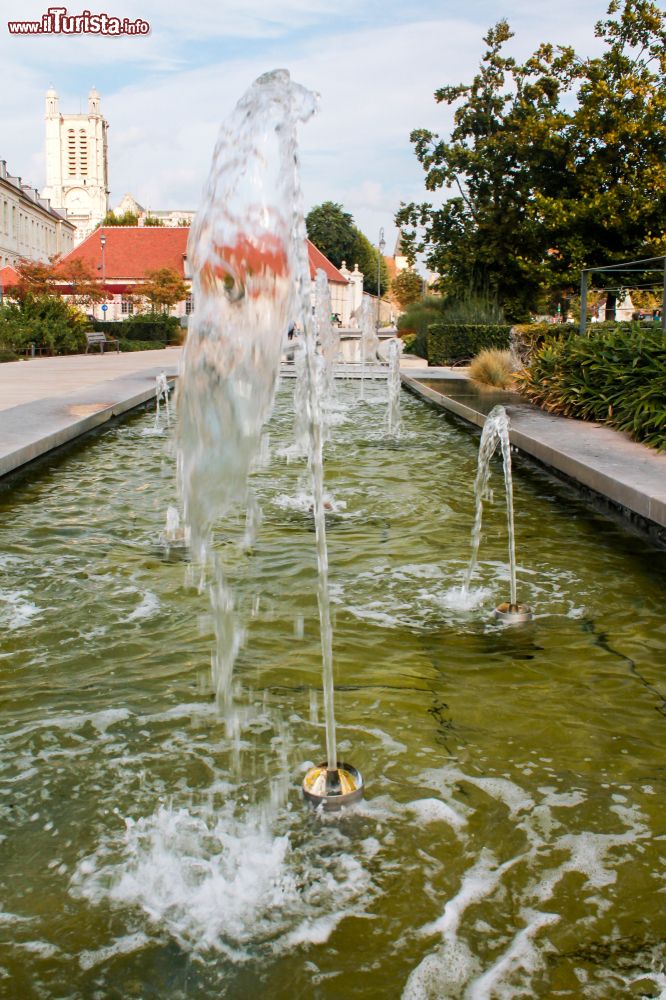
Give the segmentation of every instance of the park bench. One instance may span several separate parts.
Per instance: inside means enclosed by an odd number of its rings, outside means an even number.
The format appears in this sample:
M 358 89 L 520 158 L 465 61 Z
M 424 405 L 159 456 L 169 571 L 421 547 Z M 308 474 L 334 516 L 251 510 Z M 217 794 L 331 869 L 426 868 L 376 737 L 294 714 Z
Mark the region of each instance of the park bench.
M 100 353 L 103 353 L 106 345 L 114 346 L 118 353 L 120 349 L 118 339 L 108 336 L 103 332 L 95 332 L 86 332 L 87 345 L 85 354 L 89 352 L 90 346 L 99 345 Z

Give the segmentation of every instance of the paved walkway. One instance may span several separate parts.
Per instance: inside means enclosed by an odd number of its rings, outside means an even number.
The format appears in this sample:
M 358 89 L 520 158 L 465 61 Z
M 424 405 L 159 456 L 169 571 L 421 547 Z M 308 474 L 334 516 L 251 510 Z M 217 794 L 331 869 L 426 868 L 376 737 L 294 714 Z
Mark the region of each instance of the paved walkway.
M 0 364 L 0 477 L 150 399 L 155 393 L 157 375 L 164 371 L 169 377 L 177 374 L 181 351 L 179 347 L 154 351 L 79 355 Z
M 513 445 L 569 478 L 661 529 L 666 528 L 666 455 L 631 440 L 627 435 L 600 424 L 566 418 L 548 413 L 523 400 L 516 393 L 496 390 L 478 390 L 459 369 L 433 368 L 411 368 L 401 374 L 405 385 L 440 408 L 453 413 L 480 427 L 484 424 L 486 415 L 496 403 L 505 406 L 510 419 L 510 438 Z M 657 532 L 666 542 L 666 534 L 661 530 Z
M 0 411 L 22 404 L 53 396 L 59 396 L 78 392 L 117 378 L 155 369 L 176 373 L 181 353 L 181 348 L 168 348 L 163 350 L 120 353 L 114 351 L 61 357 L 38 358 L 10 363 L 0 364 Z

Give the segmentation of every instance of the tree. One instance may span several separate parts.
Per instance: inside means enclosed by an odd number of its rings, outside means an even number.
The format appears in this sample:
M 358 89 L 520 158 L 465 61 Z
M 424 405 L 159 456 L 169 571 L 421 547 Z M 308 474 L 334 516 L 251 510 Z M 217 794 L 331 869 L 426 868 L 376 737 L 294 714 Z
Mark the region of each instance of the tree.
M 59 281 L 67 282 L 71 286 L 70 301 L 75 304 L 89 306 L 105 300 L 106 296 L 100 285 L 97 277 L 79 257 L 63 261 L 56 269 L 56 276 Z
M 144 226 L 153 227 L 163 227 L 165 222 L 157 217 L 147 215 L 144 219 Z
M 395 274 L 397 275 L 391 280 L 390 289 L 392 295 L 403 309 L 409 305 L 418 301 L 423 297 L 423 278 L 413 270 L 405 269 Z
M 56 297 L 59 293 L 55 284 L 54 266 L 52 262 L 39 262 L 23 260 L 16 264 L 15 268 L 19 276 L 19 281 L 16 285 L 7 287 L 4 295 L 22 304 L 29 297 L 35 298 Z
M 402 239 L 410 256 L 424 250 L 429 267 L 440 275 L 440 286 L 449 294 L 479 293 L 495 295 L 510 319 L 527 318 L 554 289 L 577 285 L 581 266 L 664 253 L 666 216 L 666 77 L 664 16 L 650 0 L 625 0 L 621 13 L 618 0 L 612 0 L 607 21 L 597 23 L 595 30 L 606 46 L 602 55 L 583 60 L 569 47 L 540 46 L 522 65 L 502 52 L 512 33 L 506 21 L 500 21 L 484 38 L 488 48 L 472 84 L 440 88 L 435 100 L 456 106 L 453 129 L 447 142 L 425 129 L 411 133 L 416 153 L 426 172 L 426 186 L 430 191 L 446 188 L 451 195 L 439 209 L 429 203 L 402 205 L 395 222 L 413 227 Z
M 116 215 L 113 210 L 109 210 L 97 228 L 101 227 L 116 226 L 138 226 L 138 215 L 128 210 L 121 215 Z
M 176 271 L 167 267 L 146 271 L 146 281 L 141 287 L 141 295 L 151 303 L 151 311 L 168 312 L 169 308 L 186 299 L 189 292 L 189 287 Z
M 325 202 L 310 211 L 306 218 L 307 236 L 317 248 L 337 267 L 341 267 L 344 261 L 351 269 L 356 263 L 364 276 L 364 289 L 374 295 L 377 289 L 378 251 L 367 238 L 354 224 L 353 217 L 343 209 L 341 205 L 331 202 Z M 383 258 L 380 262 L 380 287 L 382 296 L 387 292 L 390 280 L 387 266 Z
M 338 268 L 345 262 L 352 268 L 354 261 L 353 256 L 356 240 L 353 217 L 343 209 L 342 205 L 328 201 L 313 208 L 306 217 L 306 227 L 308 237 L 317 248 Z

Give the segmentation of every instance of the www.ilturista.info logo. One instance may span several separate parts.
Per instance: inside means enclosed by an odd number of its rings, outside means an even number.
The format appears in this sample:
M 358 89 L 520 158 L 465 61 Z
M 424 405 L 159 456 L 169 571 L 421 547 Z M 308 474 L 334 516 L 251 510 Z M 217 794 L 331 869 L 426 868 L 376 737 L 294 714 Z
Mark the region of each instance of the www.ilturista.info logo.
M 21 21 L 7 22 L 9 33 L 17 35 L 52 34 L 96 34 L 116 36 L 125 35 L 147 35 L 150 31 L 150 23 L 140 19 L 132 21 L 127 18 L 120 18 L 104 13 L 93 14 L 87 9 L 76 15 L 69 15 L 66 7 L 50 7 L 39 21 Z

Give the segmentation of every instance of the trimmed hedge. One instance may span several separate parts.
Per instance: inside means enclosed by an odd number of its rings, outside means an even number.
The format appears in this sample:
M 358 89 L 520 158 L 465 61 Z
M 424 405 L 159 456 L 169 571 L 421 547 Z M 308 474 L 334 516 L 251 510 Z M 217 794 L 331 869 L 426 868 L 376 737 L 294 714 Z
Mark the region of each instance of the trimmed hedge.
M 471 324 L 437 323 L 429 326 L 427 340 L 427 359 L 429 365 L 448 365 L 458 361 L 471 359 L 484 349 L 508 350 L 510 346 L 510 336 L 511 326 L 507 324 Z
M 181 331 L 179 320 L 177 317 L 148 313 L 135 316 L 119 321 L 93 320 L 93 329 L 98 332 L 107 332 L 111 335 L 121 340 L 146 342 L 155 341 L 163 345 L 169 342 L 179 342 Z
M 121 352 L 132 352 L 150 350 L 160 350 L 164 348 L 165 344 L 157 341 L 142 341 L 125 339 L 121 338 L 119 341 L 119 347 Z
M 529 365 L 515 378 L 518 388 L 533 401 L 547 410 L 569 416 L 606 423 L 657 449 L 666 449 L 666 338 L 660 329 L 647 328 L 635 323 L 603 329 L 591 328 L 584 336 L 573 332 L 559 339 L 551 338 L 535 353 Z

